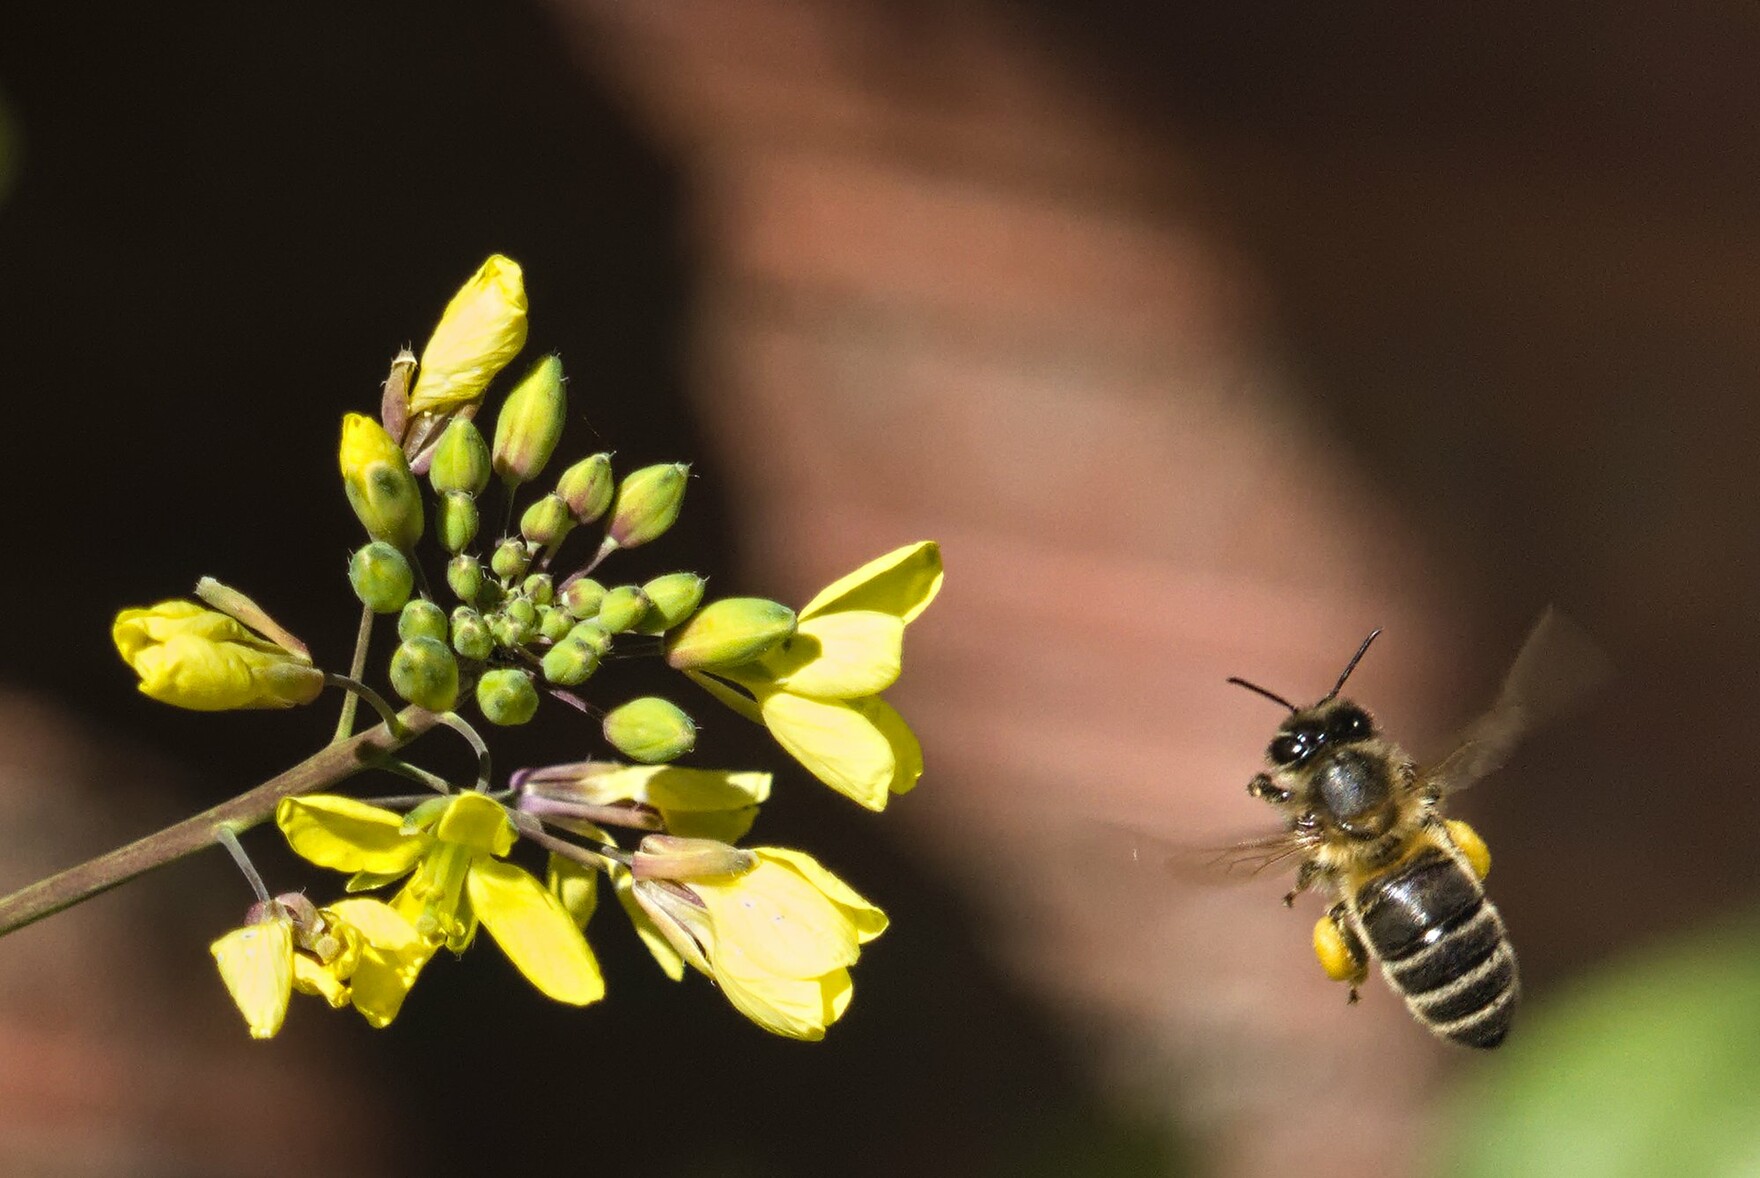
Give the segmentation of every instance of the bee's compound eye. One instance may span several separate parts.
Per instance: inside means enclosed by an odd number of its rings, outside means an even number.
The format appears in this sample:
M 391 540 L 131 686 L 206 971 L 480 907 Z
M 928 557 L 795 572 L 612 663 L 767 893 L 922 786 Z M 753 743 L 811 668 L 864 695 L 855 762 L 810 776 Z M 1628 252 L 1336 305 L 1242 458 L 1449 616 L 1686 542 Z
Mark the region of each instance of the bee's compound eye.
M 1295 733 L 1288 733 L 1277 736 L 1271 743 L 1268 750 L 1268 755 L 1273 762 L 1280 765 L 1292 764 L 1301 758 L 1307 750 L 1307 744 L 1304 738 Z

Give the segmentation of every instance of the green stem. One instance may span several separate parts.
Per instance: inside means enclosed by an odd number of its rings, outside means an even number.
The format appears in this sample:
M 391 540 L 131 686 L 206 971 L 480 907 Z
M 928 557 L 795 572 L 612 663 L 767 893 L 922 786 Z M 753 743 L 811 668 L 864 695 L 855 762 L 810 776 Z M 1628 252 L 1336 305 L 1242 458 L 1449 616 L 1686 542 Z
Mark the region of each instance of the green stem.
M 269 819 L 281 799 L 314 792 L 333 786 L 406 745 L 440 721 L 435 714 L 413 706 L 396 715 L 397 728 L 383 724 L 339 743 L 329 745 L 299 764 L 239 796 L 160 831 L 0 898 L 0 937 L 157 868 L 217 843 L 221 827 L 238 832 Z
M 454 711 L 439 714 L 439 722 L 459 733 L 469 743 L 476 754 L 478 762 L 478 777 L 474 789 L 480 792 L 487 792 L 492 781 L 492 764 L 490 750 L 476 729 Z
M 356 643 L 351 661 L 348 679 L 359 682 L 363 677 L 371 632 L 375 615 L 370 607 L 363 605 L 360 620 L 358 624 Z M 351 736 L 358 707 L 358 699 L 355 693 L 351 692 L 346 695 L 332 742 L 337 743 Z

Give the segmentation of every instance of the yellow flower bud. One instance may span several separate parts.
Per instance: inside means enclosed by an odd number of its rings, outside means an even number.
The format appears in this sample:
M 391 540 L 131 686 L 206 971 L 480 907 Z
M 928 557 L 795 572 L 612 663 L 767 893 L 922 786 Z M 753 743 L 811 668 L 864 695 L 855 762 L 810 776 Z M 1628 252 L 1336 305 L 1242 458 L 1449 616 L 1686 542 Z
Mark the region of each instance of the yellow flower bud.
M 637 879 L 667 879 L 685 881 L 740 875 L 753 869 L 757 863 L 755 856 L 718 840 L 654 834 L 644 837 L 633 857 L 632 870 Z
M 237 621 L 188 601 L 170 600 L 151 607 L 123 610 L 113 623 L 113 639 L 121 656 L 140 677 L 140 691 L 152 698 L 187 709 L 205 711 L 285 707 L 312 702 L 324 687 L 324 676 L 307 659 L 253 633 Z
M 634 584 L 614 587 L 606 593 L 598 614 L 598 620 L 608 633 L 621 633 L 632 629 L 648 612 L 652 604 L 642 589 Z
M 511 486 L 526 482 L 537 475 L 548 461 L 561 435 L 566 419 L 566 392 L 560 359 L 553 354 L 541 359 L 507 397 L 497 418 L 491 462 L 495 473 Z
M 424 522 L 420 491 L 402 450 L 379 423 L 361 414 L 345 415 L 339 457 L 346 495 L 353 510 L 373 539 L 385 541 L 403 550 L 410 550 L 422 533 Z
M 490 380 L 522 349 L 527 333 L 527 303 L 520 266 L 507 257 L 492 255 L 452 298 L 422 353 L 419 371 L 410 402 L 410 414 L 450 412 L 480 402 Z
M 732 666 L 752 661 L 791 636 L 796 630 L 796 615 L 791 609 L 776 602 L 761 598 L 742 597 L 723 599 L 710 603 L 670 634 L 666 646 L 666 660 L 674 669 L 687 670 L 720 666 Z
M 694 748 L 696 729 L 690 717 L 670 701 L 657 697 L 641 697 L 613 709 L 604 718 L 603 729 L 606 740 L 623 755 L 643 764 L 668 762 Z
M 625 477 L 618 489 L 607 537 L 616 547 L 629 548 L 650 542 L 666 532 L 677 519 L 688 482 L 689 464 L 678 463 L 649 466 L 638 470 Z

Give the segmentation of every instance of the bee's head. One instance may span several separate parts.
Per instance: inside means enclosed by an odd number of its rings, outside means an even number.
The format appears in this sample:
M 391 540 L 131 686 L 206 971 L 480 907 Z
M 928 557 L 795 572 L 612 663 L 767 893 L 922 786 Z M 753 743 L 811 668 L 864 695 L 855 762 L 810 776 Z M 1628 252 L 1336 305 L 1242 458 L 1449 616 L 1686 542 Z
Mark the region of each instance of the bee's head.
M 1391 775 L 1386 753 L 1368 711 L 1337 695 L 1378 632 L 1370 633 L 1326 697 L 1306 708 L 1299 708 L 1279 696 L 1242 679 L 1229 680 L 1284 705 L 1290 712 L 1265 750 L 1271 771 L 1254 779 L 1251 792 L 1281 806 L 1301 811 L 1353 838 L 1372 838 L 1384 833 L 1390 820 Z

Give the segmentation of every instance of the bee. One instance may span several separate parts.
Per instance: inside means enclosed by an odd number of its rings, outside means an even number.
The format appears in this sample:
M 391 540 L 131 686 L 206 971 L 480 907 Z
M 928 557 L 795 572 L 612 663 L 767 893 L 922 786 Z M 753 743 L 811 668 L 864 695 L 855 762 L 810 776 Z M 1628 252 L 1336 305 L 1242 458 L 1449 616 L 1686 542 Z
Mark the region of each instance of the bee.
M 1493 708 L 1468 730 L 1455 751 L 1425 769 L 1378 729 L 1369 711 L 1339 694 L 1381 630 L 1370 632 L 1326 696 L 1305 708 L 1242 678 L 1228 680 L 1289 710 L 1266 749 L 1267 768 L 1253 777 L 1247 791 L 1278 809 L 1287 825 L 1279 835 L 1229 848 L 1230 863 L 1258 870 L 1295 859 L 1300 865 L 1286 907 L 1307 890 L 1322 892 L 1330 906 L 1314 927 L 1313 948 L 1328 977 L 1347 983 L 1353 1004 L 1372 960 L 1418 1022 L 1440 1038 L 1475 1048 L 1496 1048 L 1506 1037 L 1521 991 L 1517 960 L 1503 921 L 1481 886 L 1491 864 L 1487 845 L 1467 823 L 1443 815 L 1444 799 L 1501 766 L 1522 733 L 1540 717 L 1580 694 L 1599 655 L 1561 615 L 1548 610 L 1525 643 Z

